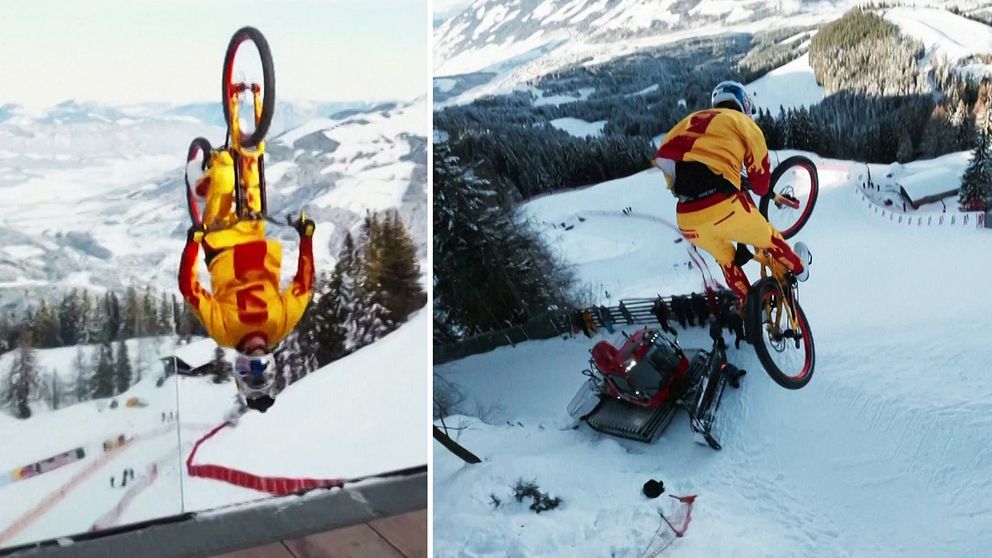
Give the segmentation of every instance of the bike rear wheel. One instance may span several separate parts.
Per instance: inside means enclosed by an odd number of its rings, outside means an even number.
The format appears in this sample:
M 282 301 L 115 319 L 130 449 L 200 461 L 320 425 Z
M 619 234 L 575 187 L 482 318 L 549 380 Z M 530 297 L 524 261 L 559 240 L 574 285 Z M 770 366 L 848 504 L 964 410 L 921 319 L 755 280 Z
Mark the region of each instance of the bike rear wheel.
M 785 295 L 776 279 L 769 277 L 761 280 L 751 288 L 746 301 L 745 318 L 748 338 L 765 370 L 776 383 L 787 389 L 799 389 L 808 384 L 813 373 L 815 361 L 814 342 L 807 319 L 798 302 L 794 302 L 798 331 L 792 331 L 790 323 Z
M 793 156 L 780 163 L 773 171 L 770 181 L 771 186 L 767 195 L 760 198 L 759 211 L 786 239 L 793 237 L 805 226 L 817 201 L 819 186 L 816 165 L 809 158 L 802 156 Z M 775 200 L 776 193 L 787 198 L 794 206 L 780 203 Z
M 195 185 L 199 178 L 206 169 L 212 151 L 212 147 L 208 140 L 202 137 L 197 137 L 189 144 L 185 174 L 186 192 L 188 212 L 194 225 L 202 225 L 202 211 L 195 190 Z M 191 184 L 191 169 L 195 172 L 195 176 Z
M 222 77 L 222 102 L 229 135 L 233 132 L 231 103 L 233 97 L 252 92 L 253 87 L 260 87 L 261 101 L 261 113 L 256 119 L 253 107 L 249 115 L 239 115 L 239 138 L 232 138 L 233 144 L 245 147 L 254 147 L 263 140 L 270 126 L 274 114 L 275 98 L 275 83 L 274 70 L 270 47 L 261 32 L 252 27 L 244 27 L 236 32 L 231 39 L 225 56 Z M 234 73 L 239 52 L 248 55 L 243 49 L 244 43 L 253 43 L 257 52 L 258 58 L 257 63 L 261 66 L 259 71 L 263 83 L 236 81 Z M 252 126 L 248 127 L 240 126 L 245 121 L 251 122 Z M 251 133 L 244 133 L 244 129 L 250 129 Z

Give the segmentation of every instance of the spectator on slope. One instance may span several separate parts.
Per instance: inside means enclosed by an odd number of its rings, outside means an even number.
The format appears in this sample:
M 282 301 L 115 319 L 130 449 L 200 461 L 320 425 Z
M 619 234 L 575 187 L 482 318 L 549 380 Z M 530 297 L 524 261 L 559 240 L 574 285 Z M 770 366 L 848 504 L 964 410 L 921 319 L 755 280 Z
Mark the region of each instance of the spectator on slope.
M 760 195 L 767 193 L 770 185 L 770 167 L 765 139 L 761 130 L 753 120 L 755 109 L 743 86 L 739 82 L 723 81 L 712 91 L 711 102 L 713 108 L 694 112 L 675 125 L 667 134 L 656 155 L 654 164 L 663 171 L 667 185 L 677 198 L 677 221 L 682 234 L 693 244 L 711 254 L 718 262 L 728 285 L 738 296 L 742 306 L 751 285 L 742 268 L 736 263 L 734 241 L 764 249 L 787 269 L 797 281 L 806 281 L 811 258 L 807 247 L 802 242 L 797 243 L 794 251 L 758 211 L 748 193 L 742 189 L 741 169 L 745 167 L 752 191 Z

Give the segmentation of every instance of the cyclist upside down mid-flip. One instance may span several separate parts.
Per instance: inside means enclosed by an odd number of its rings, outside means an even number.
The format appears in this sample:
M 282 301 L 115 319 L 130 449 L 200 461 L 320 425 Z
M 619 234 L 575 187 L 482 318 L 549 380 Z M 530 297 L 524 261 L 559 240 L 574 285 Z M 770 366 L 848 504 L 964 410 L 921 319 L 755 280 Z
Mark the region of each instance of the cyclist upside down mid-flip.
M 746 169 L 751 189 L 761 196 L 768 192 L 771 174 L 766 144 L 762 131 L 752 119 L 754 108 L 743 86 L 739 82 L 725 81 L 717 85 L 712 94 L 712 108 L 691 113 L 671 129 L 657 152 L 654 164 L 662 170 L 669 188 L 677 198 L 677 223 L 683 235 L 694 245 L 710 253 L 719 263 L 729 287 L 739 296 L 742 308 L 750 287 L 746 274 L 735 259 L 737 253 L 733 241 L 764 249 L 800 282 L 808 278 L 811 255 L 805 244 L 798 241 L 793 251 L 778 231 L 763 217 L 742 185 L 741 168 Z
M 310 299 L 314 276 L 312 245 L 314 222 L 302 216 L 293 225 L 300 236 L 298 271 L 287 289 L 279 291 L 282 254 L 280 242 L 265 238 L 265 222 L 261 220 L 241 220 L 219 230 L 208 232 L 201 226 L 190 227 L 180 263 L 179 285 L 184 298 L 192 307 L 208 332 L 219 345 L 234 348 L 238 351 L 235 368 L 239 381 L 258 394 L 246 399 L 249 407 L 263 411 L 274 403 L 269 391 L 273 378 L 272 348 L 292 331 L 300 319 Z M 204 223 L 223 223 L 233 218 L 234 175 L 230 156 L 225 150 L 212 153 L 209 169 L 196 184 L 197 194 L 205 198 Z M 199 283 L 196 272 L 199 248 L 202 243 L 210 274 L 212 293 L 206 291 Z M 249 205 L 257 211 L 257 197 L 251 194 L 259 188 L 256 168 L 256 173 L 247 173 Z

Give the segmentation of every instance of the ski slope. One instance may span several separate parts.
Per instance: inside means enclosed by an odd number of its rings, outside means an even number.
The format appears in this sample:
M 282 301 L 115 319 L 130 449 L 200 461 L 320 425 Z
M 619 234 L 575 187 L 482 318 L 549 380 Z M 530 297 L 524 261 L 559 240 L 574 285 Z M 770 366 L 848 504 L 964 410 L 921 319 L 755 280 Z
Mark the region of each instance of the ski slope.
M 975 55 L 992 53 L 992 27 L 942 9 L 913 7 L 909 8 L 903 7 L 884 10 L 884 18 L 898 26 L 902 32 L 922 42 L 928 52 L 945 57 L 953 63 Z
M 149 375 L 117 399 L 123 404 L 111 410 L 104 399 L 49 412 L 38 406 L 33 417 L 23 422 L 0 412 L 0 473 L 82 446 L 87 454 L 83 460 L 35 477 L 0 486 L 0 548 L 86 532 L 97 522 L 106 528 L 191 511 L 200 511 L 247 502 L 279 502 L 264 493 L 186 474 L 184 462 L 196 440 L 222 421 L 233 405 L 236 389 L 232 381 L 215 385 L 209 378 L 172 376 L 160 388 L 154 385 L 159 373 Z M 281 394 L 276 404 L 265 414 L 248 412 L 235 428 L 228 428 L 200 447 L 196 460 L 267 476 L 327 478 L 350 478 L 423 465 L 427 460 L 424 443 L 427 426 L 427 401 L 422 367 L 429 360 L 428 315 L 422 311 L 392 334 L 303 378 Z M 39 350 L 42 365 L 53 366 L 70 361 L 64 356 L 73 349 Z M 105 453 L 102 442 L 122 434 L 130 441 L 120 449 Z M 142 399 L 148 406 L 127 409 L 122 402 L 133 395 Z M 119 488 L 122 469 L 134 468 L 135 480 Z M 162 413 L 172 411 L 176 420 L 162 421 Z M 117 489 L 110 486 L 110 476 L 116 476 Z
M 435 373 L 458 387 L 466 399 L 445 422 L 460 429 L 452 435 L 485 461 L 469 466 L 434 444 L 434 550 L 439 557 L 526 556 L 640 556 L 660 523 L 657 510 L 671 504 L 641 496 L 641 485 L 650 478 L 664 480 L 667 494 L 697 494 L 691 527 L 664 555 L 697 556 L 974 556 L 986 554 L 992 540 L 987 528 L 992 490 L 992 378 L 986 373 L 992 300 L 982 294 L 992 270 L 992 233 L 984 229 L 901 226 L 878 217 L 859 200 L 856 183 L 864 165 L 818 159 L 822 189 L 814 215 L 798 238 L 808 243 L 814 256 L 810 280 L 801 287 L 801 297 L 817 346 L 816 370 L 810 385 L 795 393 L 778 387 L 764 372 L 749 346 L 729 352 L 729 359 L 749 372 L 740 391 L 727 391 L 720 411 L 722 452 L 693 443 L 686 416 L 680 413 L 657 442 L 647 445 L 602 436 L 583 426 L 575 430 L 564 408 L 581 384 L 592 344 L 604 337 L 618 344 L 619 334 L 522 343 L 435 367 Z M 523 208 L 576 271 L 597 301 L 702 290 L 700 274 L 684 266 L 688 258 L 674 231 L 656 221 L 621 214 L 622 207 L 674 223 L 674 201 L 662 186 L 659 171 L 650 170 L 619 180 L 531 201 Z M 512 500 L 511 484 L 527 478 L 564 500 L 561 508 L 536 515 Z M 702 330 L 680 333 L 682 346 L 707 348 L 710 343 Z M 490 494 L 503 500 L 499 509 L 490 505 Z M 926 172 L 922 161 L 906 172 Z M 745 269 L 753 279 L 757 272 L 753 263 Z M 711 271 L 719 277 L 718 267 L 707 257 Z
M 816 81 L 814 72 L 809 63 L 809 57 L 808 53 L 772 71 L 751 83 L 746 85 L 746 89 L 751 96 L 753 101 L 759 108 L 769 110 L 774 117 L 778 115 L 780 108 L 789 109 L 797 109 L 801 107 L 808 107 L 818 103 L 825 97 L 825 90 Z

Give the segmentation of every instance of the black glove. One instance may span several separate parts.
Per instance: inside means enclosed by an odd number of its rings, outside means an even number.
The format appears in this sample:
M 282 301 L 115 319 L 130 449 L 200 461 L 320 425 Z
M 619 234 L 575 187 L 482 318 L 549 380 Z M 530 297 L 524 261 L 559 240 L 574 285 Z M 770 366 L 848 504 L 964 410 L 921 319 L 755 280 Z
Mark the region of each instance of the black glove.
M 187 231 L 187 243 L 191 243 L 200 244 L 206 232 L 205 228 L 202 224 L 198 225 L 193 224 Z
M 315 222 L 307 217 L 305 212 L 301 212 L 298 218 L 294 220 L 292 214 L 287 215 L 288 224 L 296 230 L 300 237 L 312 237 L 315 230 Z

